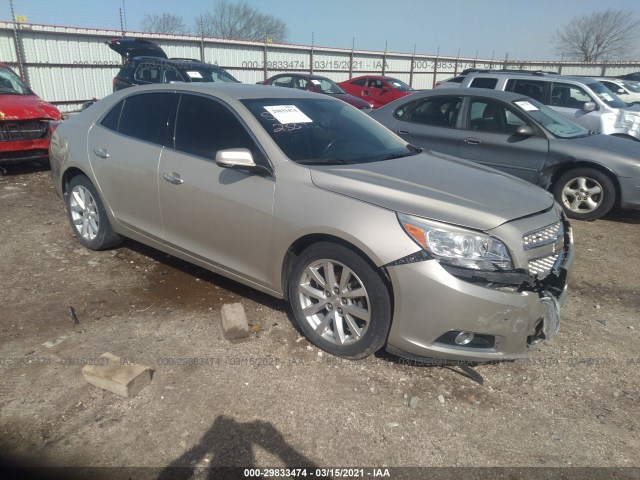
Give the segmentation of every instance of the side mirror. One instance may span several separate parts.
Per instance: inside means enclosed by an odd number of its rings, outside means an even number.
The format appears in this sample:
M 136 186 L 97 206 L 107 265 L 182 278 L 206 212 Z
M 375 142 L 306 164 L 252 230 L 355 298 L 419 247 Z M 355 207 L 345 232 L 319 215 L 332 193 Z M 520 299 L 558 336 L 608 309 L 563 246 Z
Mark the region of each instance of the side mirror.
M 585 102 L 582 108 L 583 111 L 587 112 L 591 112 L 595 110 L 596 110 L 596 106 L 594 102 Z
M 530 137 L 534 135 L 533 129 L 530 126 L 526 125 L 522 125 L 517 128 L 515 133 L 517 136 L 524 137 Z
M 249 149 L 242 148 L 219 150 L 215 156 L 215 161 L 218 166 L 226 168 L 237 169 L 241 169 L 255 172 L 261 174 L 271 175 L 271 172 L 265 167 L 261 165 L 257 165 L 253 159 L 253 156 Z
M 616 92 L 618 94 L 623 94 L 628 93 L 622 88 L 618 88 Z

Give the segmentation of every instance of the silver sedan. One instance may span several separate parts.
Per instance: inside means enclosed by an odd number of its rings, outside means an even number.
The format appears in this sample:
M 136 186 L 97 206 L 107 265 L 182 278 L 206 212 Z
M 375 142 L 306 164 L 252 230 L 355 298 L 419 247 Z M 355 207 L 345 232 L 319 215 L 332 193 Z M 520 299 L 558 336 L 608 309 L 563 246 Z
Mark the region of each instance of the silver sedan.
M 521 357 L 538 341 L 552 337 L 558 329 L 559 307 L 566 293 L 567 274 L 572 261 L 571 228 L 550 193 L 512 177 L 447 156 L 420 152 L 361 112 L 338 100 L 301 91 L 244 85 L 171 84 L 125 89 L 106 98 L 60 125 L 51 142 L 52 179 L 58 194 L 66 202 L 71 226 L 79 241 L 91 250 L 115 247 L 126 236 L 290 302 L 295 320 L 311 342 L 330 353 L 347 358 L 360 359 L 382 348 L 403 356 L 479 361 Z

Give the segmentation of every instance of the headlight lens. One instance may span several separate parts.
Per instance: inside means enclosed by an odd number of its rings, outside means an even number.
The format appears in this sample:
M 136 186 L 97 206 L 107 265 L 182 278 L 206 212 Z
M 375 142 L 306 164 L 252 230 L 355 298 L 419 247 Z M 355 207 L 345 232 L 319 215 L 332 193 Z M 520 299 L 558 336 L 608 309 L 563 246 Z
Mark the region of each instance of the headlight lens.
M 432 254 L 438 262 L 456 267 L 485 271 L 492 271 L 511 270 L 513 266 L 511 258 L 507 248 L 504 243 L 494 237 L 458 227 L 403 214 L 398 214 L 399 221 L 408 235 L 424 249 Z

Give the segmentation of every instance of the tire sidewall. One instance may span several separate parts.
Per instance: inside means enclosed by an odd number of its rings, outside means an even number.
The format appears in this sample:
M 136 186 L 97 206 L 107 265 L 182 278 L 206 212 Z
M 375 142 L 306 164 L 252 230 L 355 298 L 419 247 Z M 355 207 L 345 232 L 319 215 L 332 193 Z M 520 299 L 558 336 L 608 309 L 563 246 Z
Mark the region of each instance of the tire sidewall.
M 559 177 L 554 186 L 553 191 L 554 198 L 561 206 L 569 218 L 580 220 L 593 220 L 598 219 L 607 214 L 614 206 L 616 199 L 616 189 L 614 184 L 607 174 L 591 168 L 577 168 L 566 172 Z M 572 211 L 565 207 L 563 200 L 563 190 L 565 185 L 571 180 L 579 177 L 584 177 L 592 179 L 598 182 L 601 186 L 603 190 L 601 204 L 594 210 L 583 214 Z
M 374 353 L 384 346 L 391 325 L 391 305 L 389 291 L 380 274 L 359 254 L 345 246 L 326 242 L 322 242 L 311 246 L 304 250 L 295 263 L 288 279 L 288 290 L 290 307 L 297 323 L 303 332 L 313 344 L 333 355 L 344 358 L 353 359 L 361 359 Z M 303 313 L 299 300 L 298 285 L 303 272 L 312 263 L 321 259 L 328 259 L 337 261 L 349 267 L 365 286 L 369 299 L 371 315 L 368 328 L 363 338 L 355 343 L 345 346 L 339 346 L 320 337 L 308 323 Z

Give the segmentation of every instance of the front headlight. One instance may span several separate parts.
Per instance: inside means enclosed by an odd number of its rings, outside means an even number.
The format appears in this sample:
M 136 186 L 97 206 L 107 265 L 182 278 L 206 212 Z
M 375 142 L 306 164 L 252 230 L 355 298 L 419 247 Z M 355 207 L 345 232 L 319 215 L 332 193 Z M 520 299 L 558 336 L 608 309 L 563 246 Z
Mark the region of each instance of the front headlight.
M 506 245 L 496 238 L 488 235 L 458 227 L 404 214 L 398 214 L 399 221 L 407 234 L 426 251 L 430 253 L 438 262 L 455 267 L 484 271 L 497 271 L 510 270 L 514 267 Z

